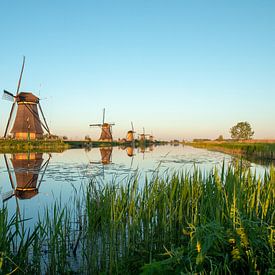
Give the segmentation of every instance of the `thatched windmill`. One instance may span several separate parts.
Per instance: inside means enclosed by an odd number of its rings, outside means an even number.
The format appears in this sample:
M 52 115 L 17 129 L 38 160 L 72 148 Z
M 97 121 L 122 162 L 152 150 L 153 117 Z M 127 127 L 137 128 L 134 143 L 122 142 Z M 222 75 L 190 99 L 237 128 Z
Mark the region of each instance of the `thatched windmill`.
M 133 142 L 134 140 L 134 133 L 135 133 L 133 124 L 131 121 L 131 125 L 132 129 L 127 132 L 126 141 L 129 142 Z
M 102 124 L 90 124 L 90 128 L 91 127 L 97 126 L 101 128 L 101 134 L 99 140 L 100 141 L 112 142 L 113 141 L 112 132 L 112 126 L 116 125 L 113 123 L 106 123 L 105 120 L 105 107 L 103 110 L 103 117 Z
M 15 176 L 15 180 L 13 179 L 9 164 L 8 163 L 8 159 L 4 153 L 4 157 L 8 173 L 11 186 L 13 190 L 6 193 L 2 195 L 4 201 L 8 200 L 15 195 L 16 199 L 29 199 L 33 197 L 38 194 L 38 191 L 44 176 L 46 170 L 50 160 L 50 154 L 47 161 L 43 164 L 43 153 L 17 153 L 12 155 L 11 160 L 14 171 Z M 40 180 L 38 180 L 39 175 L 40 171 L 42 174 Z
M 17 90 L 15 95 L 5 90 L 4 91 L 3 98 L 13 102 L 6 127 L 4 135 L 5 139 L 8 133 L 16 102 L 18 107 L 12 129 L 10 131 L 15 139 L 35 139 L 43 137 L 43 131 L 42 126 L 50 136 L 50 131 L 48 126 L 40 104 L 39 102 L 39 98 L 30 92 L 20 92 L 20 86 L 24 69 L 25 57 L 23 59 L 23 63 L 18 83 Z M 43 123 L 39 117 L 38 106 L 41 113 L 44 122 Z

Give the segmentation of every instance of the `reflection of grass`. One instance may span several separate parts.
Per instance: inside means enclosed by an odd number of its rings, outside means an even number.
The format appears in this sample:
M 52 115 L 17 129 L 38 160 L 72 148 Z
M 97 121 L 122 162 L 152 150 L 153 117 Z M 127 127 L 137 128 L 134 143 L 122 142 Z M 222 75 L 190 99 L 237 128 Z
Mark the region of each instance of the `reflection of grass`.
M 39 151 L 48 152 L 48 151 L 55 152 L 64 151 L 64 150 L 69 148 L 69 146 L 62 141 L 60 140 L 35 140 L 31 141 L 17 140 L 0 140 L 0 153 L 13 153 L 20 152 L 35 151 L 35 152 Z
M 8 222 L 6 209 L 0 211 L 0 264 L 2 259 L 2 272 L 7 273 L 17 268 L 22 271 L 35 273 L 46 272 L 50 274 L 65 273 L 73 270 L 82 274 L 96 274 L 100 272 L 111 274 L 132 273 L 156 274 L 167 273 L 171 274 L 188 273 L 214 274 L 257 273 L 265 274 L 274 272 L 275 266 L 274 250 L 275 232 L 274 224 L 275 212 L 275 172 L 272 168 L 261 180 L 240 165 L 234 168 L 228 167 L 220 172 L 215 171 L 204 177 L 199 170 L 192 173 L 176 173 L 170 176 L 166 175 L 161 178 L 155 177 L 151 181 L 147 180 L 144 186 L 140 188 L 138 179 L 133 179 L 127 183 L 119 185 L 114 182 L 97 188 L 93 183 L 88 187 L 83 202 L 76 199 L 68 206 L 62 208 L 57 203 L 46 211 L 45 217 L 38 222 L 31 233 L 21 228 L 18 218 Z

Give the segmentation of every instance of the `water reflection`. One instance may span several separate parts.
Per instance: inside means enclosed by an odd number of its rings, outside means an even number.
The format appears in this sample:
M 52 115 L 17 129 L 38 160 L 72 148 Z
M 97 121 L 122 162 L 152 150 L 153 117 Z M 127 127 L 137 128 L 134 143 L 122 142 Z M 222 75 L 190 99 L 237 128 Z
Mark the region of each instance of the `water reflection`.
M 127 147 L 126 150 L 127 154 L 129 157 L 133 157 L 134 155 L 134 148 L 132 145 L 131 147 Z
M 134 177 L 138 174 L 139 180 L 139 185 L 143 185 L 145 178 L 149 178 L 157 172 L 161 175 L 167 171 L 171 172 L 180 170 L 186 171 L 191 174 L 195 167 L 199 168 L 204 174 L 216 167 L 221 168 L 224 161 L 226 165 L 238 162 L 230 156 L 222 153 L 193 148 L 188 146 L 152 146 L 135 147 L 130 145 L 123 147 L 107 147 L 84 149 L 74 149 L 65 151 L 61 153 L 56 152 L 51 154 L 51 159 L 47 154 L 37 153 L 8 154 L 0 158 L 0 191 L 4 200 L 8 201 L 6 205 L 12 212 L 17 209 L 17 200 L 20 200 L 20 208 L 29 217 L 33 217 L 46 206 L 51 204 L 56 201 L 60 201 L 62 205 L 70 201 L 73 196 L 77 195 L 82 196 L 88 186 L 92 184 L 93 186 L 104 185 L 114 181 L 119 184 L 127 183 L 127 179 Z M 252 163 L 250 166 L 258 171 L 264 171 L 264 167 Z M 242 165 L 249 165 L 243 162 Z
M 12 190 L 2 194 L 3 201 L 7 201 L 14 196 L 19 199 L 30 199 L 37 195 L 37 194 L 50 160 L 50 154 L 47 160 L 43 163 L 43 153 L 16 153 L 12 154 L 10 159 L 11 165 L 5 153 L 4 157 L 9 179 Z M 41 177 L 38 181 L 39 173 L 41 173 Z
M 102 147 L 98 150 L 100 150 L 101 158 L 101 163 L 104 165 L 110 164 L 111 163 L 111 159 L 112 155 L 113 147 Z

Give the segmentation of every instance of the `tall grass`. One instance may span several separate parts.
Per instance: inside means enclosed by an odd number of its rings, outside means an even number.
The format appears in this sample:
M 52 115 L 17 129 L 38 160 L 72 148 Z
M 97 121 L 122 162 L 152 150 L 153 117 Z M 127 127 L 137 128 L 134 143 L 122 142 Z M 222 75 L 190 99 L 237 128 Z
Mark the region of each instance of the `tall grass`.
M 119 274 L 126 272 L 133 274 L 186 273 L 214 274 L 253 273 L 271 273 L 275 271 L 274 245 L 275 241 L 275 230 L 274 226 L 275 212 L 275 172 L 273 168 L 260 179 L 249 170 L 244 170 L 241 165 L 237 167 L 223 167 L 220 171 L 216 170 L 204 176 L 198 169 L 193 174 L 180 172 L 148 180 L 141 187 L 138 177 L 123 184 L 112 183 L 96 187 L 92 181 L 85 194 L 85 199 L 80 203 L 77 199 L 63 209 L 57 202 L 51 212 L 49 208 L 30 234 L 18 234 L 13 236 L 14 227 L 18 227 L 18 232 L 22 231 L 19 220 L 13 219 L 10 223 L 7 219 L 6 209 L 0 212 L 1 236 L 0 253 L 0 266 L 4 272 L 11 272 L 16 268 L 25 271 L 31 269 L 33 273 L 46 273 L 50 274 L 75 272 L 82 274 L 96 274 L 101 272 L 108 274 Z M 14 239 L 18 239 L 23 244 L 13 247 Z

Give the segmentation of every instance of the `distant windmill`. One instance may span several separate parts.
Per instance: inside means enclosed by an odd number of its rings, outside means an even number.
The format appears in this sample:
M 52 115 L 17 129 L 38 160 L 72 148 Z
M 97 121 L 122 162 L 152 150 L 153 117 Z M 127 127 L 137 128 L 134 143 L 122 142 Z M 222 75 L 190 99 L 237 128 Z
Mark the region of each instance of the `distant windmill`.
M 145 141 L 145 130 L 143 127 L 143 133 L 141 134 L 139 134 L 139 140 L 141 141 Z
M 146 140 L 146 136 L 151 136 L 149 134 L 145 134 L 145 130 L 143 126 L 143 133 L 141 134 L 139 134 L 139 139 L 141 142 L 145 142 Z
M 90 124 L 90 128 L 91 127 L 97 126 L 101 128 L 101 135 L 99 139 L 99 141 L 104 141 L 111 142 L 113 141 L 112 132 L 112 126 L 116 124 L 112 123 L 106 123 L 105 120 L 105 107 L 103 110 L 103 119 L 102 124 Z
M 134 140 L 134 133 L 135 133 L 133 124 L 131 121 L 131 124 L 132 130 L 130 130 L 127 132 L 126 141 L 129 142 L 133 142 Z
M 17 90 L 15 95 L 5 90 L 4 89 L 3 98 L 13 102 L 11 110 L 9 116 L 4 135 L 6 139 L 8 132 L 16 102 L 18 107 L 17 109 L 16 116 L 11 131 L 10 131 L 15 139 L 31 139 L 42 138 L 43 134 L 42 126 L 50 136 L 50 131 L 48 126 L 40 104 L 39 102 L 39 98 L 30 92 L 19 92 L 25 63 L 25 56 L 23 59 L 23 63 L 18 83 Z M 43 118 L 44 124 L 40 119 L 37 106 L 38 106 Z

